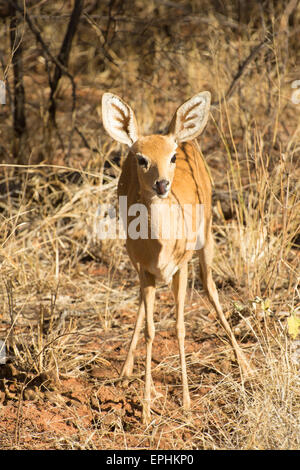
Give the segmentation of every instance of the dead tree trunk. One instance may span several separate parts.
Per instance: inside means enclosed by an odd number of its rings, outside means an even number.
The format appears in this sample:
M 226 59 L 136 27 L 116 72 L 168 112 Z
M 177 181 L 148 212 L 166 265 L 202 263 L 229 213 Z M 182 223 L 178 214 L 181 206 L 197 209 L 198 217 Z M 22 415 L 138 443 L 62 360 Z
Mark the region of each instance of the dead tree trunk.
M 78 26 L 84 3 L 84 0 L 75 0 L 73 9 L 65 36 L 61 46 L 60 51 L 55 62 L 55 67 L 53 75 L 49 80 L 50 88 L 50 101 L 48 111 L 48 116 L 46 130 L 46 152 L 48 155 L 48 160 L 51 161 L 53 157 L 52 142 L 52 131 L 55 127 L 59 140 L 64 148 L 64 142 L 60 135 L 56 122 L 56 93 L 60 78 L 65 74 L 71 79 L 72 87 L 72 124 L 70 134 L 69 149 L 68 153 L 70 152 L 73 134 L 75 127 L 75 116 L 76 94 L 75 82 L 72 76 L 68 71 L 68 65 L 72 42 Z
M 23 81 L 22 42 L 18 36 L 18 29 L 20 21 L 19 15 L 15 6 L 14 3 L 18 6 L 18 0 L 14 1 L 16 2 L 10 4 L 10 36 L 12 60 L 13 76 L 14 101 L 13 108 L 13 124 L 14 134 L 13 147 L 12 151 L 14 156 L 17 160 L 18 164 L 26 164 L 28 151 L 25 151 L 25 147 L 27 139 L 26 117 L 25 112 L 25 91 Z
M 84 0 L 75 0 L 74 6 L 65 36 L 57 59 L 59 64 L 63 66 L 66 70 L 67 69 L 70 52 L 73 39 L 76 32 L 77 28 L 83 8 Z M 56 111 L 55 94 L 59 81 L 63 73 L 63 68 L 57 64 L 56 64 L 54 72 L 53 77 L 50 84 L 51 92 L 50 97 L 49 116 L 52 122 L 55 123 L 55 115 Z

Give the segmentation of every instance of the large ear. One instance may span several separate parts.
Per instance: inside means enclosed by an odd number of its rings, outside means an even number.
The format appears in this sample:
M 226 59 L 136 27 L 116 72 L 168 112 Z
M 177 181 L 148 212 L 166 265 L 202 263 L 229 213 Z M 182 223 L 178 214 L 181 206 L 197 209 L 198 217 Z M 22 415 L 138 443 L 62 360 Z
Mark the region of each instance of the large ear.
M 103 124 L 105 129 L 111 137 L 121 143 L 131 146 L 138 138 L 138 127 L 134 113 L 130 107 L 119 97 L 111 93 L 104 93 L 102 97 L 102 114 Z
M 211 95 L 209 91 L 205 91 L 197 94 L 180 106 L 175 113 L 169 126 L 168 133 L 174 136 L 177 142 L 188 141 L 197 137 L 203 130 L 207 122 L 209 114 Z

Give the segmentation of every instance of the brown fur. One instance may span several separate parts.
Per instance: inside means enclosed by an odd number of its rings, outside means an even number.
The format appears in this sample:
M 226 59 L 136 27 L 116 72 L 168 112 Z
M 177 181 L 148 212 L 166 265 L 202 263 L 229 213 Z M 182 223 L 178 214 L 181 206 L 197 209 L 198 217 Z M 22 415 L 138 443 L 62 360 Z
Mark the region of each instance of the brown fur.
M 209 176 L 202 158 L 193 143 L 182 143 L 176 150 L 176 165 L 170 193 L 167 199 L 156 201 L 151 200 L 143 192 L 143 184 L 142 180 L 145 176 L 139 168 L 135 154 L 140 153 L 148 156 L 154 168 L 154 174 L 148 176 L 153 180 L 158 176 L 170 176 L 167 172 L 170 156 L 172 149 L 168 136 L 154 135 L 140 139 L 129 153 L 124 163 L 118 186 L 118 196 L 127 196 L 128 207 L 136 203 L 141 203 L 146 206 L 150 216 L 150 206 L 154 203 L 164 204 L 169 206 L 177 204 L 183 208 L 185 204 L 203 204 L 205 217 L 205 235 L 210 230 L 211 204 L 211 185 Z M 140 239 L 134 240 L 127 238 L 126 246 L 130 257 L 135 266 L 141 266 L 161 280 L 169 280 L 164 278 L 163 273 L 159 276 L 156 269 L 152 268 L 157 265 L 159 256 L 165 247 L 166 259 L 162 261 L 163 266 L 170 263 L 179 267 L 192 258 L 193 250 L 186 251 L 186 239 L 160 240 L 151 239 L 150 226 L 151 221 L 149 216 L 149 228 L 148 239 Z M 128 216 L 128 225 L 135 218 Z

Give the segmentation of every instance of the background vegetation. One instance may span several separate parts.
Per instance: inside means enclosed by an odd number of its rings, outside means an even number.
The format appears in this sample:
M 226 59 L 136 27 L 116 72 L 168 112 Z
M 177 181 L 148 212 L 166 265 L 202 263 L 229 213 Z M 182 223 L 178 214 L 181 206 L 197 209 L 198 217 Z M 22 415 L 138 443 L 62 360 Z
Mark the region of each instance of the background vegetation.
M 0 78 L 6 84 L 6 104 L 0 104 L 0 337 L 7 349 L 7 363 L 0 365 L 0 446 L 4 448 L 99 448 L 232 449 L 299 449 L 299 213 L 300 96 L 296 86 L 300 77 L 300 10 L 298 1 L 140 0 L 9 0 L 0 2 Z M 126 149 L 113 142 L 105 133 L 101 121 L 100 99 L 105 90 L 119 94 L 134 108 L 143 133 L 163 132 L 177 106 L 200 90 L 210 90 L 213 100 L 209 124 L 198 142 L 209 166 L 214 186 L 215 276 L 223 305 L 238 338 L 258 372 L 254 381 L 243 383 L 221 329 L 212 318 L 200 284 L 196 259 L 191 264 L 186 312 L 188 369 L 193 405 L 188 419 L 182 412 L 178 352 L 176 346 L 173 302 L 166 285 L 159 289 L 156 316 L 157 336 L 154 347 L 154 380 L 163 397 L 155 402 L 152 424 L 147 429 L 140 424 L 140 401 L 143 385 L 143 339 L 137 354 L 137 377 L 125 386 L 115 382 L 131 335 L 137 303 L 138 283 L 121 240 L 98 240 L 100 206 L 107 203 L 115 204 L 117 180 Z

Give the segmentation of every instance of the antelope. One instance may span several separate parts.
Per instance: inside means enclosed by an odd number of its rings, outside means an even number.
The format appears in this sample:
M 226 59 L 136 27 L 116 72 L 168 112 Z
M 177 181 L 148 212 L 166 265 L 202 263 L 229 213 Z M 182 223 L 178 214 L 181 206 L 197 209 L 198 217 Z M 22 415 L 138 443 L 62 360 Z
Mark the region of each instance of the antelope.
M 165 135 L 140 136 L 134 111 L 117 95 L 110 93 L 104 93 L 102 99 L 102 117 L 105 130 L 116 141 L 129 147 L 129 152 L 124 162 L 118 185 L 118 196 L 127 196 L 128 208 L 135 204 L 142 204 L 147 210 L 146 222 L 153 222 L 157 229 L 153 238 L 148 225 L 148 237 L 130 237 L 127 230 L 126 248 L 131 261 L 138 274 L 140 283 L 140 294 L 137 318 L 126 359 L 120 374 L 120 378 L 126 378 L 132 375 L 134 363 L 134 354 L 141 329 L 145 319 L 146 360 L 145 365 L 145 382 L 143 404 L 143 422 L 148 423 L 151 417 L 151 398 L 152 380 L 151 371 L 152 345 L 155 334 L 155 329 L 153 316 L 156 286 L 156 282 L 171 283 L 176 306 L 176 326 L 181 368 L 183 395 L 183 410 L 189 410 L 190 402 L 184 346 L 185 335 L 184 310 L 188 272 L 188 264 L 198 243 L 201 279 L 203 285 L 233 348 L 242 373 L 247 375 L 252 372 L 251 367 L 239 346 L 221 307 L 216 287 L 212 277 L 213 242 L 212 231 L 211 195 L 212 191 L 210 178 L 201 154 L 193 141 L 204 129 L 208 120 L 211 99 L 209 91 L 203 91 L 182 104 L 175 113 Z M 153 208 L 157 211 L 169 209 L 169 224 L 173 227 L 169 237 L 163 237 L 152 214 Z M 193 238 L 188 240 L 188 235 L 181 228 L 185 225 L 183 209 L 186 205 L 192 208 L 192 223 L 197 225 Z M 202 217 L 197 222 L 194 208 L 198 205 L 203 206 Z M 126 211 L 124 223 L 128 227 L 133 215 Z M 170 209 L 175 204 L 180 209 L 176 213 Z

